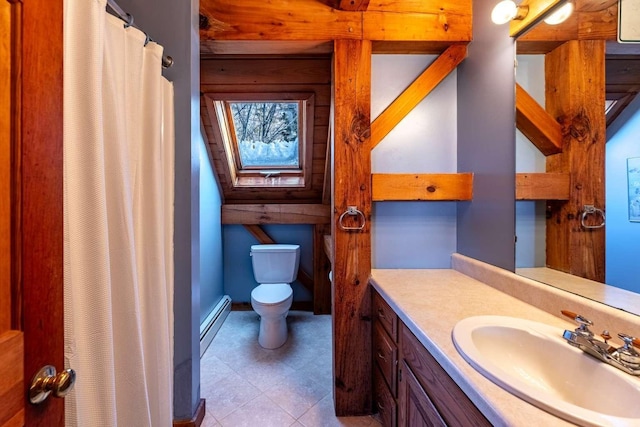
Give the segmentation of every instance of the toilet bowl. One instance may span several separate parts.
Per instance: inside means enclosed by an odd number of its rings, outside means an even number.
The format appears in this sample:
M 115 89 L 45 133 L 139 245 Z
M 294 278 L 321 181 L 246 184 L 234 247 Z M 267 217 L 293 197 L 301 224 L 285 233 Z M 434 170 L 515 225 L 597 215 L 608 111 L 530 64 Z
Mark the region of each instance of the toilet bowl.
M 286 320 L 293 298 L 293 293 L 290 283 L 296 279 L 298 269 L 300 249 L 299 245 L 271 244 L 273 245 L 251 245 L 251 253 L 254 278 L 259 285 L 251 291 L 251 306 L 260 317 L 260 324 L 258 341 L 261 346 L 268 349 L 274 349 L 282 346 L 287 341 L 287 327 Z
M 254 310 L 260 317 L 260 325 L 258 341 L 263 348 L 272 349 L 281 347 L 287 341 L 287 327 L 286 320 L 293 298 L 293 291 L 289 284 L 284 283 L 282 284 L 262 284 L 252 290 L 251 297 L 251 303 Z

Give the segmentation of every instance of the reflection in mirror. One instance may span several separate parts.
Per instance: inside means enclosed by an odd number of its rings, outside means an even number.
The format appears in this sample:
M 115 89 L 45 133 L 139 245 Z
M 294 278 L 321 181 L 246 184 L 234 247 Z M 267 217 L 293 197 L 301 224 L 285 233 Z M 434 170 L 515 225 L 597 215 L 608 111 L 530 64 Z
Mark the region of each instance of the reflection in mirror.
M 640 264 L 638 257 L 640 253 L 640 222 L 631 221 L 629 215 L 630 196 L 633 199 L 634 181 L 629 179 L 627 164 L 629 159 L 640 157 L 640 145 L 637 138 L 640 133 L 640 96 L 634 97 L 640 89 L 640 45 L 621 45 L 611 40 L 611 31 L 603 33 L 603 38 L 608 39 L 606 53 L 606 95 L 607 103 L 605 160 L 591 164 L 589 168 L 606 167 L 606 198 L 603 208 L 606 212 L 605 240 L 606 272 L 604 279 L 608 285 L 603 284 L 548 268 L 547 222 L 550 215 L 547 200 L 517 200 L 516 205 L 516 272 L 532 279 L 547 283 L 627 311 L 640 315 Z M 539 39 L 536 49 L 517 49 L 530 54 L 519 54 L 517 58 L 517 82 L 540 106 L 545 107 L 545 54 L 561 44 L 556 41 L 549 43 Z M 548 158 L 518 130 L 516 144 L 516 173 L 544 173 L 547 169 Z M 602 11 L 586 2 L 578 3 L 578 13 L 588 14 L 592 17 L 603 15 Z M 539 30 L 538 34 L 524 36 L 525 42 L 532 46 L 531 41 L 544 32 Z M 569 34 L 569 30 L 556 31 L 556 35 L 560 33 Z M 566 88 L 567 96 L 573 96 L 570 88 Z M 581 233 L 590 233 L 584 229 L 577 229 Z M 580 191 L 571 186 L 570 191 Z

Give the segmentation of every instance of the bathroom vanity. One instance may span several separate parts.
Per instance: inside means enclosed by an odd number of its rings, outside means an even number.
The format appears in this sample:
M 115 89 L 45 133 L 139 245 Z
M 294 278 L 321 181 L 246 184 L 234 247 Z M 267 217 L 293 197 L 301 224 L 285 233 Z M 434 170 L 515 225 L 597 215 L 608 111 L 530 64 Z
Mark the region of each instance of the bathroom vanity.
M 591 318 L 597 328 L 640 335 L 640 321 L 638 317 L 535 282 L 498 268 L 455 254 L 452 260 L 453 269 L 431 270 L 372 270 L 370 282 L 373 288 L 372 307 L 374 404 L 385 426 L 430 425 L 479 425 L 512 426 L 547 425 L 560 426 L 573 424 L 534 406 L 508 392 L 485 377 L 468 364 L 457 351 L 451 337 L 452 330 L 459 321 L 470 316 L 489 315 L 502 315 L 537 321 L 563 329 L 574 329 L 575 325 L 560 315 L 560 309 L 571 309 Z M 420 418 L 429 419 L 428 423 L 421 422 Z
M 375 289 L 372 295 L 373 319 L 373 353 L 374 363 L 373 376 L 374 404 L 377 408 L 384 426 L 457 425 L 491 426 L 489 422 L 413 334 Z

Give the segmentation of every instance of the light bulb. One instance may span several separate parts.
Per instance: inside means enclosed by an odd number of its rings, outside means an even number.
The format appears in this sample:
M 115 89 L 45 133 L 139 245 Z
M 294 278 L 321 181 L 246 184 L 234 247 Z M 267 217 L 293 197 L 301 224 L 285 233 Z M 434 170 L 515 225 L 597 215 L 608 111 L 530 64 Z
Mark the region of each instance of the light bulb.
M 491 16 L 492 21 L 496 24 L 501 25 L 506 23 L 512 20 L 517 14 L 517 7 L 514 1 L 510 0 L 504 0 L 495 5 L 492 11 Z
M 543 21 L 549 25 L 556 25 L 561 23 L 565 21 L 572 14 L 574 6 L 572 2 L 567 2 L 555 12 Z

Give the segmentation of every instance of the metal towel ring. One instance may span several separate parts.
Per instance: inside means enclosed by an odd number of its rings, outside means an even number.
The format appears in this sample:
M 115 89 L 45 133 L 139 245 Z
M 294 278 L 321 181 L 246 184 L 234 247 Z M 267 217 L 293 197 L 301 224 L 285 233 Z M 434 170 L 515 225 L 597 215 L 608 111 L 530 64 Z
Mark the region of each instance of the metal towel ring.
M 366 223 L 366 219 L 363 213 L 359 210 L 358 210 L 356 206 L 348 206 L 346 211 L 342 213 L 338 220 L 338 224 L 341 229 L 346 231 L 353 230 L 360 230 L 364 229 Z M 343 221 L 346 215 L 352 216 L 356 216 L 358 220 L 358 226 L 344 226 Z
M 581 219 L 581 224 L 583 228 L 588 229 L 597 229 L 601 228 L 605 226 L 605 215 L 602 209 L 596 208 L 592 205 L 584 205 L 584 208 Z M 586 217 L 592 214 L 594 215 L 599 214 L 602 218 L 601 224 L 595 225 L 587 225 L 585 222 Z

